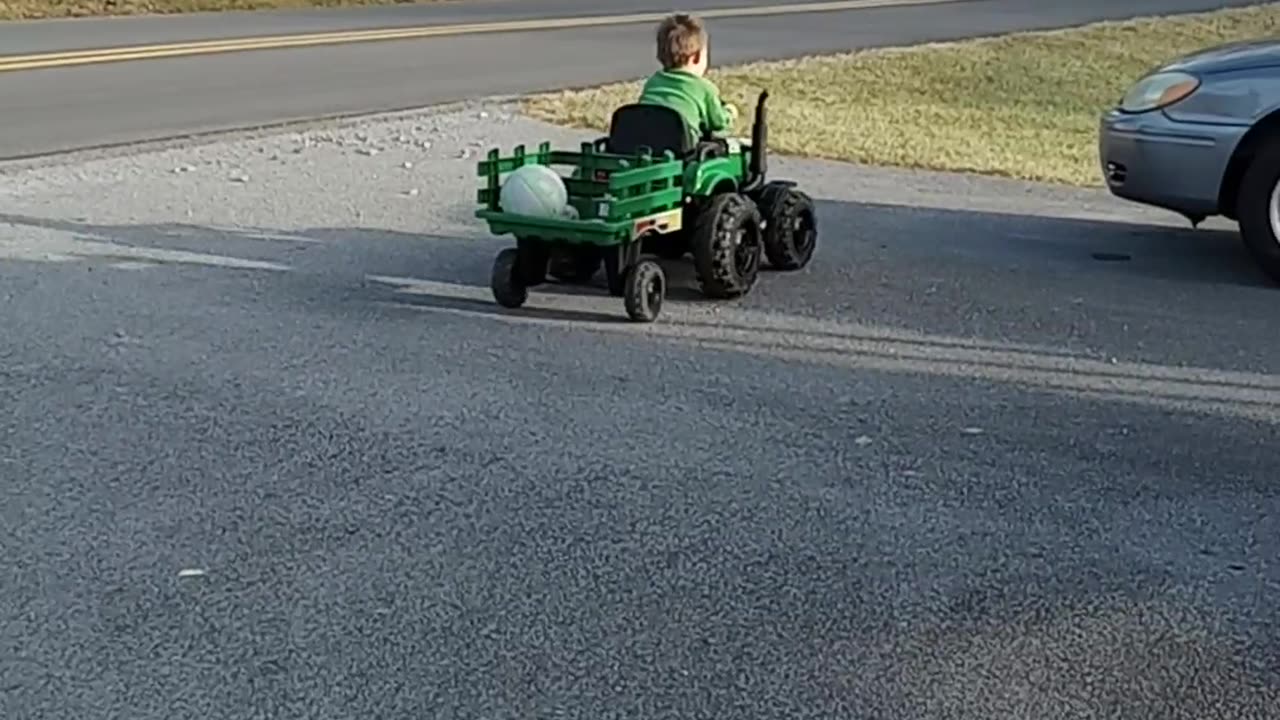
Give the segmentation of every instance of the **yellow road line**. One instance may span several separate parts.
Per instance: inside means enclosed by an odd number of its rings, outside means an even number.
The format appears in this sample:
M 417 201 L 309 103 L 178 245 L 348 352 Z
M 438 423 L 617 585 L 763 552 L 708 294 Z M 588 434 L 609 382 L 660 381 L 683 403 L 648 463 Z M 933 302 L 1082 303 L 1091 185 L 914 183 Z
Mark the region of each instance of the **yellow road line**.
M 58 52 L 24 55 L 0 56 L 0 72 L 27 70 L 138 60 L 272 49 L 280 49 L 363 42 L 401 40 L 489 33 L 555 30 L 658 22 L 667 12 L 536 19 L 467 24 L 440 25 L 256 37 Z M 705 18 L 728 17 L 752 17 L 845 11 L 849 10 L 961 2 L 965 0 L 838 0 L 834 1 L 750 7 L 715 8 L 698 11 L 698 15 Z

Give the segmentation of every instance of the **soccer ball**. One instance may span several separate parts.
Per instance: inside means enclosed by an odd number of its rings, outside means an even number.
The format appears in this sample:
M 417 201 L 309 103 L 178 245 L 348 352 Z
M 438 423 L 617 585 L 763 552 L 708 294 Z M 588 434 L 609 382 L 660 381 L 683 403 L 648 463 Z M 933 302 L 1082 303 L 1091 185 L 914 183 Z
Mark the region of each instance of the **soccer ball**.
M 566 187 L 560 175 L 547 166 L 534 164 L 520 167 L 508 175 L 500 190 L 499 203 L 503 211 L 517 214 L 548 218 L 561 217 L 565 215 L 568 198 Z

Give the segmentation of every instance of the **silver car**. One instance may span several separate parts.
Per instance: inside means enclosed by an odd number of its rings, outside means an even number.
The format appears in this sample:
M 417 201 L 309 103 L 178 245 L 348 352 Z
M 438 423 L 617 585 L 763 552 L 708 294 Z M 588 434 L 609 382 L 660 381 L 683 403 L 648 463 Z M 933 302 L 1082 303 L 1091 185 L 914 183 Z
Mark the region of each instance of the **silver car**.
M 1280 283 L 1280 39 L 1211 47 L 1165 64 L 1136 82 L 1116 107 L 1102 115 L 1099 140 L 1100 159 L 1108 187 L 1115 196 L 1181 213 L 1194 224 L 1217 214 L 1237 222 L 1246 246 L 1266 273 Z

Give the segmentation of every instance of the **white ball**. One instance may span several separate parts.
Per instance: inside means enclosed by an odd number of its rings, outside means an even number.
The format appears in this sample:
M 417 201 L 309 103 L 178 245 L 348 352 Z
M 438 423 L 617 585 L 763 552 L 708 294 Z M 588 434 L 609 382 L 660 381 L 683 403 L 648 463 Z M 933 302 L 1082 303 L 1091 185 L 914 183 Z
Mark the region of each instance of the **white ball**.
M 510 173 L 501 187 L 499 201 L 502 211 L 519 214 L 542 217 L 562 217 L 568 200 L 567 190 L 560 175 L 545 165 L 525 165 Z

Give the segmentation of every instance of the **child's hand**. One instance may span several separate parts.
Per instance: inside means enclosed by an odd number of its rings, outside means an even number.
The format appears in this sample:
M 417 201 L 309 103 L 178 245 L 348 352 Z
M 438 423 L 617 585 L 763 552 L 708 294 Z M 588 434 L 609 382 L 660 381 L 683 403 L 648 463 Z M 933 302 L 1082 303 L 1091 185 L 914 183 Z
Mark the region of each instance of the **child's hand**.
M 732 124 L 736 124 L 739 116 L 739 112 L 735 104 L 725 102 L 724 105 L 724 110 L 729 117 Z

